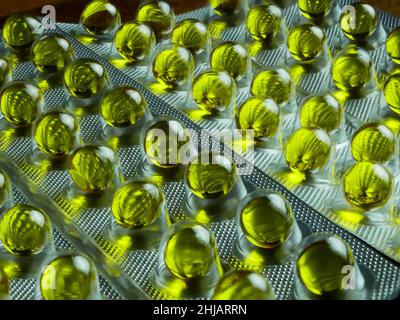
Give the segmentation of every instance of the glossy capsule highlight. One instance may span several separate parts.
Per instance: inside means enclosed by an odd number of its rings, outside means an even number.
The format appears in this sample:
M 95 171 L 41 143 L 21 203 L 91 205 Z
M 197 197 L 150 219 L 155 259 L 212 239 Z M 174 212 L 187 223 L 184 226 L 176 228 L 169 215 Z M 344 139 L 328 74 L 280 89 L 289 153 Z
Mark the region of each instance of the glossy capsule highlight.
M 79 125 L 77 119 L 71 114 L 60 111 L 52 111 L 40 116 L 34 126 L 33 133 L 34 141 L 41 152 L 50 157 L 57 158 L 64 157 L 71 153 L 79 144 Z
M 42 298 L 45 300 L 86 300 L 95 298 L 97 291 L 97 272 L 93 263 L 86 257 L 77 253 L 73 253 L 69 254 L 63 254 L 55 258 L 46 264 L 41 273 L 39 281 L 39 285 Z
M 326 37 L 322 29 L 315 25 L 311 24 L 304 24 L 293 28 L 289 33 L 287 43 L 288 49 L 291 55 L 295 60 L 306 63 L 314 61 L 324 52 L 326 44 Z
M 395 137 L 392 131 L 384 125 L 379 123 L 368 123 L 359 128 L 354 134 L 351 143 L 351 149 L 354 160 L 359 161 L 368 161 L 382 163 L 390 160 L 394 156 L 395 146 Z
M 177 24 L 172 31 L 171 39 L 172 43 L 178 46 L 184 47 L 188 50 L 194 55 L 202 52 L 207 49 L 210 39 L 210 35 L 208 31 L 207 26 L 198 20 L 194 19 L 185 19 Z
M 75 150 L 68 162 L 68 167 L 71 178 L 77 188 L 86 193 L 100 193 L 105 191 L 112 185 L 114 178 L 116 162 L 116 157 L 113 151 L 107 147 L 103 146 L 87 145 Z
M 126 86 L 119 86 L 121 87 L 116 87 L 108 91 L 102 98 L 100 102 L 100 112 L 102 117 L 107 124 L 108 125 L 114 127 L 127 127 L 135 125 L 145 114 L 147 110 L 147 103 L 142 94 L 132 87 Z
M 281 105 L 287 102 L 291 99 L 292 93 L 293 83 L 289 74 L 286 70 L 281 68 L 275 69 L 263 70 L 254 76 L 252 81 L 250 90 L 252 95 L 261 97 L 265 99 L 271 98 L 277 103 Z
M 4 171 L 0 170 L 0 208 L 3 208 L 6 203 L 10 201 L 12 197 L 11 184 L 10 180 L 8 176 Z
M 154 33 L 150 27 L 145 24 L 134 21 L 128 21 L 120 26 L 117 31 L 114 39 L 115 47 L 117 51 L 123 58 L 132 63 L 143 61 L 147 58 L 155 46 L 156 41 Z
M 25 204 L 17 204 L 4 212 L 0 219 L 0 240 L 5 248 L 12 254 L 20 256 L 31 256 L 42 252 L 49 244 L 52 238 L 52 232 L 51 223 L 46 213 L 42 210 L 31 205 Z
M 232 42 L 225 42 L 215 47 L 211 54 L 210 59 L 210 65 L 212 69 L 218 70 L 222 70 L 228 72 L 234 79 L 239 80 L 244 77 L 246 73 L 249 69 L 249 57 L 247 51 L 244 47 L 239 44 Z
M 109 81 L 107 72 L 100 63 L 93 59 L 87 58 L 77 59 L 67 66 L 64 73 L 64 81 L 65 87 L 69 94 L 75 98 L 84 99 L 92 97 L 98 94 L 107 86 Z
M 342 31 L 344 35 L 352 41 L 361 42 L 365 41 L 366 39 L 374 33 L 378 25 L 378 18 L 376 13 L 373 7 L 367 4 L 359 3 L 355 3 L 351 5 L 352 9 L 347 10 L 343 11 L 341 15 L 339 24 Z
M 136 19 L 138 22 L 143 23 L 151 27 L 154 32 L 156 36 L 157 40 L 159 40 L 169 35 L 173 28 L 175 24 L 175 15 L 172 9 L 168 3 L 163 1 L 153 1 L 144 4 L 138 9 Z
M 198 76 L 195 79 L 192 86 L 192 95 L 193 99 L 199 108 L 210 113 L 226 110 L 232 105 L 236 94 L 236 84 L 233 78 L 225 71 L 210 70 L 202 73 Z
M 303 173 L 319 169 L 326 165 L 328 163 L 332 144 L 329 135 L 324 130 L 317 128 L 300 128 L 291 135 L 285 145 L 285 160 L 290 169 L 294 171 Z
M 280 30 L 281 23 L 282 13 L 281 9 L 277 6 L 273 4 L 267 4 L 263 5 L 259 5 L 252 8 L 249 12 L 246 21 L 246 26 L 247 30 L 250 35 L 254 40 L 264 42 L 268 42 L 276 38 Z
M 254 130 L 254 138 L 270 138 L 276 135 L 279 127 L 280 117 L 279 112 L 279 108 L 273 99 L 265 99 L 258 97 L 252 97 L 247 100 L 237 109 L 236 116 L 236 124 L 238 129 L 245 130 Z
M 366 161 L 364 162 L 358 162 L 348 169 L 343 178 L 343 189 L 345 198 L 349 204 L 356 208 L 361 209 L 368 210 L 370 209 L 384 206 L 388 201 L 391 195 L 393 183 L 393 178 L 391 173 L 381 164 Z
M 143 180 L 136 180 L 126 184 L 117 190 L 113 198 L 112 205 L 112 214 L 116 222 L 121 226 L 128 229 L 140 229 L 151 225 L 162 213 L 164 201 L 163 195 L 158 186 L 150 182 Z
M 0 108 L 3 115 L 8 122 L 18 127 L 25 127 L 30 126 L 40 113 L 42 111 L 43 103 L 43 95 L 41 90 L 36 86 L 27 82 L 19 81 L 14 81 L 6 85 L 0 93 Z
M 215 287 L 212 297 L 212 300 L 271 300 L 275 299 L 272 287 L 263 275 L 256 272 L 244 270 L 235 270 L 225 273 L 220 279 Z
M 317 128 L 323 129 L 327 132 L 331 132 L 339 127 L 342 119 L 342 109 L 339 102 L 332 96 L 328 94 L 329 95 L 316 96 L 312 97 L 305 101 L 301 107 L 300 112 L 300 123 L 302 127 Z
M 121 20 L 120 14 L 118 9 L 113 4 L 106 0 L 91 0 L 85 7 L 82 12 L 80 19 L 81 24 L 86 32 L 91 35 L 96 36 L 105 35 L 110 33 L 120 24 Z

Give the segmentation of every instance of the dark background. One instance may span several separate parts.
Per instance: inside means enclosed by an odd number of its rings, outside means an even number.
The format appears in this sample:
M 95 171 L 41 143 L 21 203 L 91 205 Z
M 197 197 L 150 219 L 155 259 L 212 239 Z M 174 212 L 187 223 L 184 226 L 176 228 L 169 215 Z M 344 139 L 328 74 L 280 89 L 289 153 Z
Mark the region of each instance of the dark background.
M 0 0 L 0 24 L 4 21 L 6 17 L 13 13 L 21 11 L 29 12 L 40 16 L 41 7 L 47 4 L 56 6 L 56 20 L 60 22 L 78 22 L 82 9 L 90 0 Z M 117 6 L 121 13 L 123 21 L 125 21 L 133 19 L 139 2 L 139 0 L 111 0 L 111 2 Z M 177 14 L 204 6 L 207 2 L 207 0 L 167 0 L 172 6 L 174 10 Z M 364 0 L 363 2 L 370 4 L 396 15 L 400 16 L 400 0 Z

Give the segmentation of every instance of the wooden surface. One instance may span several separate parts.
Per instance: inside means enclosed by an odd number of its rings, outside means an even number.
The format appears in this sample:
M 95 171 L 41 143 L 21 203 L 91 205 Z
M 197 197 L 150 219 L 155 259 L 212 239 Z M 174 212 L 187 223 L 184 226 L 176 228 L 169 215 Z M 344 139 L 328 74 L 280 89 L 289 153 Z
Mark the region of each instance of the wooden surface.
M 0 0 L 0 22 L 4 21 L 5 17 L 13 13 L 23 11 L 39 15 L 41 10 L 41 7 L 47 4 L 50 4 L 56 6 L 57 16 L 57 21 L 72 22 L 78 22 L 82 9 L 89 0 Z M 140 0 L 110 0 L 120 9 L 123 21 L 129 20 L 133 18 L 138 4 Z M 204 6 L 207 2 L 207 0 L 167 0 L 173 7 L 176 13 L 180 13 Z M 364 0 L 365 3 L 371 4 L 379 8 L 392 13 L 392 14 L 400 16 L 400 0 Z

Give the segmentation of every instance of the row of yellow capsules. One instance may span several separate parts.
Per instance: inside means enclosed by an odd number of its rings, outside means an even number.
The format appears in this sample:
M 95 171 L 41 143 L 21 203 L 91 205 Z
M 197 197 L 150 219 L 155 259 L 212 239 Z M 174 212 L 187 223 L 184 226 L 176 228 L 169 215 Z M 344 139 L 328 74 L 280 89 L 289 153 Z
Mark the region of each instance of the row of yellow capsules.
M 16 187 L 13 182 L 4 171 L 0 170 L 1 186 L 0 190 L 1 196 L 0 208 L 1 212 L 0 221 L 0 300 L 7 299 L 27 299 L 62 300 L 85 299 L 121 299 L 120 294 L 105 280 L 98 273 L 96 266 L 89 257 L 77 250 L 60 232 L 51 219 L 43 209 L 30 203 L 23 192 Z
M 103 189 L 110 187 L 110 181 L 115 169 L 108 156 L 112 154 L 112 150 L 105 148 L 107 147 L 99 148 L 92 148 L 95 150 L 83 150 L 84 146 L 82 149 L 78 149 L 74 155 L 86 152 L 87 159 L 86 159 L 89 163 L 83 167 L 79 165 L 75 167 L 73 161 L 75 157 L 73 156 L 71 160 L 71 174 L 72 178 L 75 182 L 78 188 L 82 189 L 83 193 L 92 193 L 92 190 L 95 194 L 96 192 L 103 193 L 100 191 L 107 191 Z M 218 170 L 224 175 L 227 174 L 227 179 L 223 178 L 222 193 L 226 193 L 230 191 L 232 187 L 232 185 L 236 179 L 232 177 L 232 172 L 226 172 L 226 166 L 221 166 L 217 166 Z M 207 183 L 204 181 L 199 181 L 194 178 L 192 189 L 198 188 L 201 190 L 197 192 L 199 193 L 204 192 L 204 188 L 208 186 L 212 187 L 211 193 L 215 193 L 215 185 L 212 181 Z M 128 235 L 128 237 L 123 238 L 124 242 L 128 239 L 128 245 L 131 237 L 135 238 L 139 232 L 132 232 L 132 233 L 128 230 L 127 234 L 125 229 L 129 229 L 131 226 L 128 224 L 120 223 L 124 224 L 122 229 L 124 232 L 123 234 L 124 236 Z M 61 125 L 61 127 L 57 126 L 57 127 L 69 136 L 72 136 L 72 140 L 76 142 L 76 138 L 73 136 L 76 134 L 75 130 L 75 126 L 72 131 L 68 129 L 72 128 L 65 126 Z M 190 204 L 196 207 L 196 211 L 201 213 L 205 211 L 199 210 L 199 207 L 195 206 L 200 206 L 202 201 L 194 197 L 191 199 L 197 199 L 197 201 L 192 201 Z M 50 154 L 46 151 L 49 150 L 42 146 L 42 150 L 39 146 L 39 149 L 45 153 L 47 152 L 47 157 L 50 156 L 50 160 L 55 157 L 55 158 L 62 155 L 58 154 Z M 211 201 L 211 205 L 209 202 L 208 206 L 215 209 L 216 205 L 216 201 Z M 220 177 L 213 172 L 213 178 L 218 180 L 217 182 L 221 183 Z M 78 85 L 76 89 L 78 91 L 83 91 L 87 92 L 86 87 L 84 88 L 85 90 L 82 89 L 82 86 Z M 100 65 L 94 61 L 91 61 L 92 66 L 93 64 L 98 68 L 95 68 L 97 71 L 100 67 Z M 78 63 L 74 64 L 71 64 L 71 66 L 77 65 L 82 67 L 82 60 L 78 60 Z M 66 148 L 69 150 L 63 149 L 62 152 L 64 153 L 73 150 Z M 201 174 L 197 172 L 197 168 L 194 173 L 196 177 Z M 173 264 L 168 267 L 174 269 L 173 262 L 168 262 Z M 49 142 L 44 139 L 43 143 L 46 145 Z M 116 193 L 116 196 L 121 193 L 123 196 L 123 189 L 120 193 Z M 128 184 L 126 188 L 130 188 L 133 186 Z M 322 291 L 317 291 L 317 297 L 321 292 Z M 88 170 L 92 168 L 96 168 L 96 170 Z M 105 152 L 107 156 L 102 156 Z M 67 82 L 67 88 L 69 85 L 68 80 Z M 107 224 L 106 229 L 110 228 Z M 67 76 L 70 72 L 66 72 Z M 15 101 L 13 101 L 12 105 L 14 105 Z M 255 243 L 258 240 L 253 240 Z M 121 244 L 126 245 L 126 242 Z M 167 276 L 170 275 L 167 271 Z M 194 195 L 197 193 L 193 191 Z M 181 284 L 185 284 L 185 280 L 184 283 L 181 282 Z M 71 114 L 70 117 L 74 117 Z M 177 127 L 176 123 L 174 127 Z M 91 153 L 88 151 L 94 151 Z M 210 193 L 207 190 L 206 193 Z M 240 199 L 236 199 L 236 202 Z M 134 217 L 134 221 L 135 219 L 138 217 Z M 276 247 L 276 244 L 272 245 Z M 65 140 L 70 140 L 69 138 Z M 58 183 L 62 181 L 57 181 Z M 122 243 L 120 241 L 119 245 Z M 303 280 L 306 282 L 308 280 Z M 276 250 L 279 252 L 280 250 Z M 312 289 L 315 291 L 316 289 Z M 103 173 L 100 175 L 98 174 Z M 332 291 L 331 289 L 328 290 Z M 66 115 L 66 113 L 63 114 Z M 49 160 L 49 158 L 46 159 Z M 79 194 L 82 195 L 82 193 Z M 79 203 L 82 204 L 82 202 Z M 289 223 L 290 226 L 290 220 Z M 113 225 L 116 226 L 116 224 Z M 159 265 L 162 266 L 162 264 Z

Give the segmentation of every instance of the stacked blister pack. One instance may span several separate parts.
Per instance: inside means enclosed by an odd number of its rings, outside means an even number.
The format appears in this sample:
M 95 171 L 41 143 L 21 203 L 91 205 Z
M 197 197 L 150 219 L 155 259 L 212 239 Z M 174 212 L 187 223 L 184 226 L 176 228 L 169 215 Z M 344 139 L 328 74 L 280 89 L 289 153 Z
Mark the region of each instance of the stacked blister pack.
M 400 20 L 364 4 L 347 1 L 279 1 L 209 0 L 209 6 L 176 16 L 166 1 L 143 1 L 136 14 L 136 19 L 121 24 L 118 9 L 106 0 L 93 0 L 85 7 L 79 24 L 57 24 L 19 13 L 6 19 L 2 31 L 0 70 L 0 128 L 0 206 L 0 294 L 2 298 L 23 299 L 393 299 L 400 291 L 399 162 L 400 102 L 398 65 L 400 58 Z

